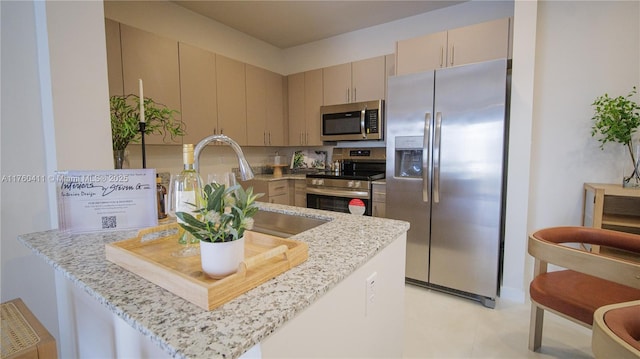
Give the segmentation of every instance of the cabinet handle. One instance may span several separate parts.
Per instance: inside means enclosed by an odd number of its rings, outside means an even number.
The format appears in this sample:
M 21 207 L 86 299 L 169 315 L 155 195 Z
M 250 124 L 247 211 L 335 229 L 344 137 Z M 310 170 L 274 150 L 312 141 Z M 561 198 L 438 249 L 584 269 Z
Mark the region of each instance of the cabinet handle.
M 354 86 L 353 93 L 354 91 L 353 102 L 355 102 L 357 101 L 357 90 Z
M 299 141 L 302 146 L 303 143 L 303 132 L 300 132 Z
M 346 90 L 346 102 L 349 103 L 350 101 L 350 90 L 348 87 Z
M 223 127 L 222 129 L 221 127 L 220 132 L 221 135 L 225 133 L 222 131 L 224 131 Z
M 440 64 L 440 68 L 442 68 L 444 64 L 444 46 L 441 46 L 441 55 Z
M 451 50 L 451 56 L 450 65 L 453 66 L 454 64 L 454 51 L 455 47 L 456 46 L 452 45 Z
M 268 144 L 271 145 L 271 134 L 269 131 L 268 136 Z
M 266 132 L 263 132 L 263 144 L 267 144 L 266 139 Z
M 309 134 L 307 131 L 306 136 L 305 144 L 308 144 L 309 142 L 308 138 L 309 140 Z

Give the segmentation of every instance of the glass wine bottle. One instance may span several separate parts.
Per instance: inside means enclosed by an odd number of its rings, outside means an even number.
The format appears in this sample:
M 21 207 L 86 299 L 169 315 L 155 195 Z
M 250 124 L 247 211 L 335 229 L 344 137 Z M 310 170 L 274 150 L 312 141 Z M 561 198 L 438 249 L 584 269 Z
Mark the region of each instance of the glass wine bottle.
M 177 212 L 185 212 L 197 216 L 196 212 L 200 207 L 202 182 L 194 167 L 194 148 L 193 144 L 183 144 L 183 161 L 184 167 L 180 174 L 173 176 L 170 185 L 170 214 L 175 217 Z M 198 244 L 198 239 L 187 232 L 182 235 L 178 242 L 186 246 L 177 253 L 173 253 L 177 256 L 188 256 L 198 254 L 198 246 L 193 244 Z M 179 218 L 176 219 L 181 222 Z

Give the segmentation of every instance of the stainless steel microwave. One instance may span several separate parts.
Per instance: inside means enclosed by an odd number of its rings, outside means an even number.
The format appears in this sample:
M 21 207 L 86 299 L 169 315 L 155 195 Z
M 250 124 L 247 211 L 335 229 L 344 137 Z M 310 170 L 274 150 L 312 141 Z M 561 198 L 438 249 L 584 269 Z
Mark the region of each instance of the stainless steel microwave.
M 321 106 L 321 139 L 324 141 L 344 141 L 367 140 L 382 140 L 384 137 L 384 100 L 375 100 L 377 101 L 360 102 L 336 105 Z

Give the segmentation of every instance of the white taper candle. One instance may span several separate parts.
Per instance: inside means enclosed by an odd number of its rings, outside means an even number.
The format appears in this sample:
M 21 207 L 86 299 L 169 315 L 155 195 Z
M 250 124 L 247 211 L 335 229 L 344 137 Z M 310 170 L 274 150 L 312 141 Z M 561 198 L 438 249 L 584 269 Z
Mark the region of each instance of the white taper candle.
M 139 88 L 140 108 L 140 122 L 145 122 L 144 104 L 143 85 L 142 79 L 139 79 Z

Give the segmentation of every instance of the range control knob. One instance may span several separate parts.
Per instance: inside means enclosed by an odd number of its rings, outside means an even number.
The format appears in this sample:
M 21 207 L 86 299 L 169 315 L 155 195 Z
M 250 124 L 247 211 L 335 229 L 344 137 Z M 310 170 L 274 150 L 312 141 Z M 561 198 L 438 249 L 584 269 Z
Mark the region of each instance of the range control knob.
M 347 186 L 350 188 L 354 187 L 354 181 L 348 181 Z
M 312 185 L 317 185 L 318 184 L 318 180 L 316 179 L 312 179 Z
M 319 179 L 318 181 L 318 185 L 324 185 L 324 180 L 323 179 Z

